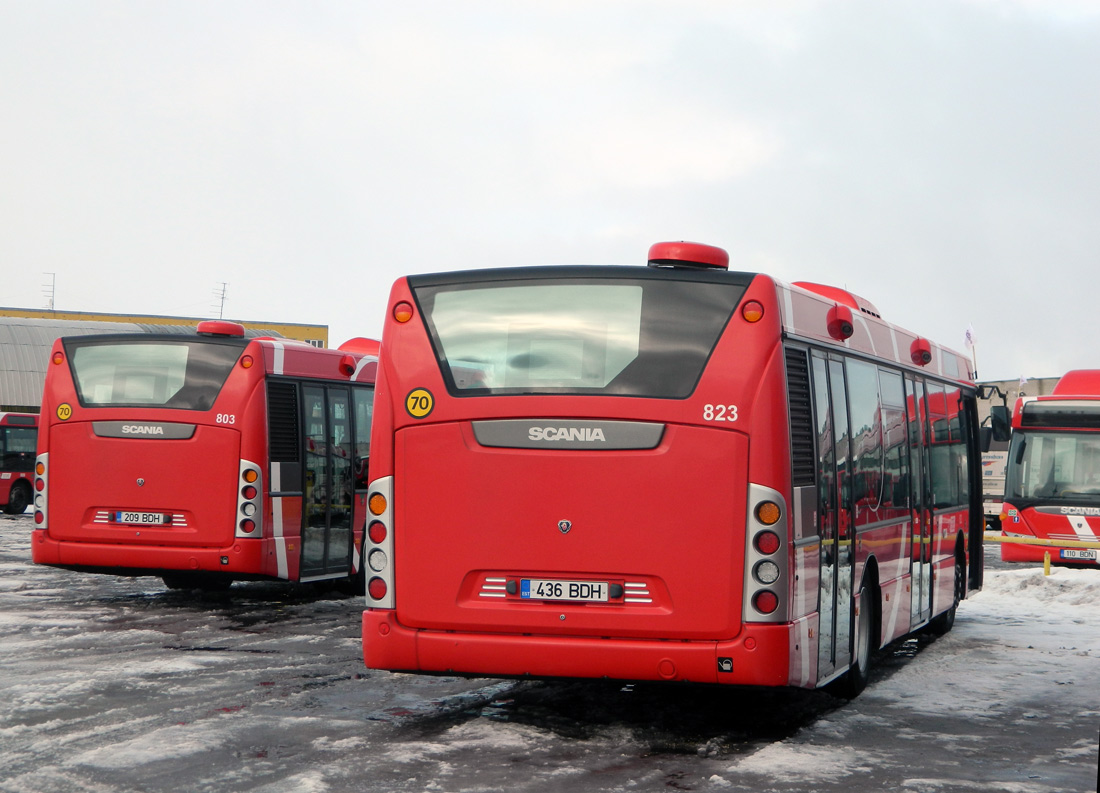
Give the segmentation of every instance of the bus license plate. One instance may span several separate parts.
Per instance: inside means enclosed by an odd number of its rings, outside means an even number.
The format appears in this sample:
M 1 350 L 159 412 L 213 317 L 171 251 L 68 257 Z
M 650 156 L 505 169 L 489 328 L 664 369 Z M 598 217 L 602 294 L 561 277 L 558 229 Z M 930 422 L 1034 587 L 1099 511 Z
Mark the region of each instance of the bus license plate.
M 113 522 L 132 525 L 166 525 L 169 521 L 169 516 L 161 513 L 126 511 L 117 511 L 113 513 Z
M 1062 559 L 1089 561 L 1097 561 L 1097 551 L 1090 549 L 1060 549 L 1060 555 Z
M 522 598 L 529 599 L 605 602 L 609 600 L 609 584 L 605 582 L 529 579 L 521 579 L 520 593 Z

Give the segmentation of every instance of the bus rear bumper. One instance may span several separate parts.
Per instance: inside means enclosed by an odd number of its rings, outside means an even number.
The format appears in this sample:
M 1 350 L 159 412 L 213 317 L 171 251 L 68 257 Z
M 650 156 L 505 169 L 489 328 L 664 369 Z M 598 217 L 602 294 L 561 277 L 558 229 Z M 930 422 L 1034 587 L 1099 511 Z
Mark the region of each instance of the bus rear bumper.
M 33 563 L 93 571 L 96 567 L 116 574 L 155 575 L 162 571 L 205 571 L 225 573 L 255 574 L 262 571 L 261 565 L 264 560 L 263 541 L 239 540 L 228 546 L 219 548 L 175 547 L 106 543 L 59 541 L 50 537 L 47 530 L 37 529 L 32 532 L 31 550 Z
M 797 633 L 788 625 L 745 625 L 739 638 L 729 641 L 669 641 L 611 638 L 542 636 L 456 632 L 411 629 L 398 623 L 394 610 L 368 609 L 363 612 L 363 650 L 366 667 L 396 671 L 507 677 L 566 678 L 603 678 L 643 681 L 683 681 L 737 685 L 768 686 L 807 685 L 808 681 L 792 680 L 789 671 L 793 636 Z
M 1059 564 L 1071 564 L 1089 566 L 1097 566 L 1100 562 L 1094 559 L 1076 558 L 1063 558 L 1061 546 L 1033 545 L 1020 543 L 1001 542 L 1001 560 L 1007 562 L 1018 562 L 1044 564 L 1044 555 L 1049 552 L 1051 562 Z M 1074 553 L 1080 553 L 1073 549 L 1064 549 Z

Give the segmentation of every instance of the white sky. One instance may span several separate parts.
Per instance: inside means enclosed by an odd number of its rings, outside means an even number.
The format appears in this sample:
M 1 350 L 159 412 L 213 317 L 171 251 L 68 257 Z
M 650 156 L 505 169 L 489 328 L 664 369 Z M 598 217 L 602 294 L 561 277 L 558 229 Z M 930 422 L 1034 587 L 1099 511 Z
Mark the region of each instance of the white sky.
M 56 309 L 199 316 L 216 313 L 215 292 L 227 281 L 226 318 L 329 324 L 332 345 L 357 335 L 378 336 L 390 283 L 406 273 L 521 264 L 642 263 L 651 242 L 685 238 L 726 247 L 734 268 L 845 286 L 875 303 L 886 319 L 961 350 L 967 324 L 975 327 L 980 378 L 1053 377 L 1071 368 L 1100 367 L 1095 287 L 1100 276 L 1100 3 L 1069 0 L 752 1 L 748 0 L 489 0 L 410 2 L 187 2 L 0 0 L 0 306 L 45 308 L 44 284 L 56 273 Z

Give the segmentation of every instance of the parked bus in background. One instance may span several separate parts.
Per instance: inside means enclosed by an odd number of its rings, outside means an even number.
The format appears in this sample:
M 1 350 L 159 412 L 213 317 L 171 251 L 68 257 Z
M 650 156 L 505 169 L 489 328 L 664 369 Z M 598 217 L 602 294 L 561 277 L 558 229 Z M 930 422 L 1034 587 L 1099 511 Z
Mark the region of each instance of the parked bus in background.
M 0 412 L 0 504 L 8 514 L 22 514 L 31 503 L 33 473 L 38 421 L 37 414 Z
M 160 576 L 169 588 L 224 588 L 234 580 L 359 581 L 376 357 L 355 352 L 326 349 L 284 339 L 248 338 L 241 324 L 219 321 L 200 322 L 196 333 L 91 335 L 58 339 L 52 350 L 45 384 L 36 469 L 32 558 L 38 563 L 88 572 Z
M 1011 417 L 1012 435 L 1008 455 L 1004 504 L 1000 526 L 1006 537 L 1037 538 L 1055 543 L 1051 546 L 1005 542 L 1001 544 L 1003 560 L 1014 562 L 1043 562 L 1047 552 L 1056 563 L 1096 567 L 1099 561 L 1096 548 L 1076 547 L 1071 543 L 1100 543 L 1100 370 L 1075 370 L 1067 373 L 1060 379 L 1050 395 L 1017 398 Z
M 725 250 L 695 243 L 659 243 L 650 248 L 649 267 L 581 266 L 516 268 L 408 276 L 394 283 L 384 328 L 372 446 L 363 649 L 367 667 L 446 674 L 670 680 L 813 688 L 832 683 L 850 695 L 864 687 L 873 650 L 924 626 L 948 630 L 960 600 L 982 583 L 982 516 L 975 391 L 965 357 L 884 322 L 870 303 L 840 289 L 808 283 L 788 285 L 763 274 L 729 272 Z

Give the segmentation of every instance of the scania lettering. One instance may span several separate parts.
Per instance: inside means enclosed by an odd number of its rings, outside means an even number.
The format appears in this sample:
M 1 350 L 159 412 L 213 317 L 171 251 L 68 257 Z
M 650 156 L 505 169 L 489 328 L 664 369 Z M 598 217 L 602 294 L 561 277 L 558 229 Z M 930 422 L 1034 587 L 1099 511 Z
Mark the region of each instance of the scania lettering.
M 587 442 L 606 441 L 603 432 L 600 428 L 559 428 L 549 427 L 545 428 L 533 427 L 529 430 L 529 439 L 534 440 L 565 441 L 582 441 Z
M 333 581 L 362 590 L 369 432 L 378 357 L 353 350 L 331 350 L 285 339 L 251 338 L 240 324 L 212 320 L 180 334 L 121 334 L 62 338 L 53 345 L 42 400 L 48 417 L 39 436 L 34 484 L 35 523 L 31 548 L 34 562 L 74 570 L 130 576 L 158 575 L 169 588 L 223 589 L 236 580 Z
M 696 243 L 659 243 L 651 248 L 649 266 L 573 266 L 513 268 L 407 276 L 394 283 L 386 316 L 372 447 L 367 549 L 371 562 L 363 621 L 363 651 L 367 667 L 399 671 L 484 676 L 601 678 L 814 688 L 832 684 L 852 695 L 864 686 L 873 651 L 920 628 L 946 632 L 962 599 L 981 586 L 983 532 L 975 387 L 966 357 L 884 321 L 873 304 L 842 289 L 810 283 L 784 283 L 764 274 L 729 271 L 725 251 Z M 431 393 L 431 412 L 408 410 L 408 396 Z

